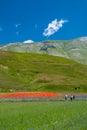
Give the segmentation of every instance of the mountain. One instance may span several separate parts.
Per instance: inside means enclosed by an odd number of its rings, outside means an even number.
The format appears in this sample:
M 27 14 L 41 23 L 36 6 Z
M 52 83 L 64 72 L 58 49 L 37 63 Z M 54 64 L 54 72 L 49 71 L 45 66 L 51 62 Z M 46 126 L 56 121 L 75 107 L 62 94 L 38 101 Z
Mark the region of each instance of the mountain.
M 1 46 L 0 49 L 3 50 L 7 51 L 20 52 L 32 53 L 41 54 L 46 54 L 51 55 L 64 57 L 70 59 L 72 59 L 78 62 L 83 64 L 87 64 L 87 37 L 83 37 L 79 38 L 71 40 L 51 40 L 40 42 L 34 43 L 36 42 L 29 43 L 31 42 L 27 43 L 11 43 L 4 45 Z
M 19 53 L 17 52 L 4 51 L 0 50 L 0 92 L 6 92 L 25 91 L 47 91 L 66 92 L 87 92 L 87 65 L 85 65 L 81 64 L 69 59 L 66 59 L 62 57 L 52 56 L 40 54 Z

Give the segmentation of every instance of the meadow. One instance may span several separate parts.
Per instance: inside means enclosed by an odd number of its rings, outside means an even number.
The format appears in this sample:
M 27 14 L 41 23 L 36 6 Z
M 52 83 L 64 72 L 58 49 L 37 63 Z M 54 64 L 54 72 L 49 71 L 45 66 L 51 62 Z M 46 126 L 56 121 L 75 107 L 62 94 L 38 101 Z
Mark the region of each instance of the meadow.
M 87 101 L 58 101 L 52 102 L 48 101 L 50 102 L 20 102 L 0 103 L 0 130 L 87 130 Z

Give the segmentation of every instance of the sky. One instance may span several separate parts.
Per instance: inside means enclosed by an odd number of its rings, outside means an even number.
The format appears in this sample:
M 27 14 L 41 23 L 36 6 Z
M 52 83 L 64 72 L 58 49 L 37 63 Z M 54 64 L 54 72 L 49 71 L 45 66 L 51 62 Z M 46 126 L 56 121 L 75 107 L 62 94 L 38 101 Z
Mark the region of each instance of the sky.
M 0 44 L 16 42 L 25 42 L 29 41 L 33 42 L 33 41 L 37 42 L 47 40 L 68 40 L 80 37 L 84 37 L 87 36 L 87 0 L 0 0 Z

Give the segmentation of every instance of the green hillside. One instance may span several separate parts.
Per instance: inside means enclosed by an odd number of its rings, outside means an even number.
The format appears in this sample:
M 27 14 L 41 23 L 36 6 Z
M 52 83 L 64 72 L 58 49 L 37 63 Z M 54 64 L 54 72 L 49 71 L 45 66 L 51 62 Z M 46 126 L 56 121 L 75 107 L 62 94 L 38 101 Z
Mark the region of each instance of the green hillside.
M 46 55 L 37 54 L 21 53 L 4 51 L 0 51 L 0 92 L 26 91 L 49 91 L 64 92 L 68 91 L 69 92 L 87 92 L 87 66 L 85 65 L 80 64 L 71 60 L 59 57 Z

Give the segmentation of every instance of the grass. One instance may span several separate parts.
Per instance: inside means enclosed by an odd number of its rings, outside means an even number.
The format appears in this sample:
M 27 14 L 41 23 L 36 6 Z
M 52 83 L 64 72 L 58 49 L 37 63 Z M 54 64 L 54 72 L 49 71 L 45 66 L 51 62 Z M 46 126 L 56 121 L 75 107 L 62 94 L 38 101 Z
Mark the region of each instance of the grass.
M 67 101 L 65 102 L 28 102 L 22 102 L 16 103 L 18 102 L 12 103 L 1 103 L 0 106 L 0 129 L 3 130 L 40 130 L 78 130 L 87 130 L 87 102 L 85 101 Z
M 45 91 L 72 92 L 87 92 L 87 66 L 85 65 L 80 64 L 71 60 L 60 57 L 37 54 L 19 53 L 3 51 L 0 51 L 0 92 L 10 92 L 10 90 L 19 91 Z M 80 89 L 75 89 L 75 88 L 79 88 Z

